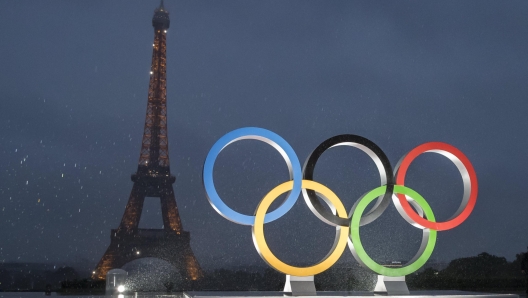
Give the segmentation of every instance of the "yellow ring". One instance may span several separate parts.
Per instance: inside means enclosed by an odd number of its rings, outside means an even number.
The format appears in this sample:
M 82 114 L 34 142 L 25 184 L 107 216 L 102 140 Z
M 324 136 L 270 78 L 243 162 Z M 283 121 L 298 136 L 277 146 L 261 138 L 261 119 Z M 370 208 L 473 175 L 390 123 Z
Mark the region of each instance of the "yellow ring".
M 324 271 L 331 267 L 339 258 L 342 254 L 346 246 L 348 237 L 349 227 L 336 227 L 336 240 L 334 243 L 333 249 L 325 258 L 315 265 L 308 267 L 297 267 L 289 265 L 281 261 L 272 253 L 267 244 L 264 235 L 264 218 L 269 207 L 275 199 L 285 192 L 292 190 L 293 186 L 293 181 L 289 181 L 279 185 L 269 192 L 262 200 L 257 208 L 255 216 L 255 221 L 252 230 L 254 244 L 260 255 L 269 266 L 285 274 L 297 276 L 308 276 L 315 275 Z M 339 198 L 327 187 L 317 182 L 309 180 L 302 180 L 302 188 L 314 190 L 318 194 L 327 199 L 336 209 L 337 215 L 344 218 L 348 217 L 345 208 Z

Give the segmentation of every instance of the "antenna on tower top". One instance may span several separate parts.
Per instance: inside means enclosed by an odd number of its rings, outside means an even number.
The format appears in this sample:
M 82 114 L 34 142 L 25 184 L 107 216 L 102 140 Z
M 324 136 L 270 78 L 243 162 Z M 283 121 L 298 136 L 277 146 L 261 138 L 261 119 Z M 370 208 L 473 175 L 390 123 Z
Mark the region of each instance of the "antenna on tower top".
M 165 9 L 164 4 L 164 0 L 159 1 L 161 2 L 159 7 L 155 9 L 155 12 L 152 20 L 153 24 L 154 27 L 158 29 L 168 29 L 170 24 L 169 16 L 169 12 Z

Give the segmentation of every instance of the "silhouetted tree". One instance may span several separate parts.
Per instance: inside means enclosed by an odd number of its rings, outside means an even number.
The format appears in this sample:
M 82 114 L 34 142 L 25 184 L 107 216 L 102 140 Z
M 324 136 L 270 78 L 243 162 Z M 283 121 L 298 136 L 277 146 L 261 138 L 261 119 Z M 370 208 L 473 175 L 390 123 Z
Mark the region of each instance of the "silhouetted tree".
M 79 279 L 79 275 L 75 269 L 71 267 L 60 267 L 52 274 L 61 281 L 70 280 L 77 280 Z
M 445 275 L 449 277 L 460 278 L 480 278 L 503 277 L 505 276 L 508 268 L 508 263 L 506 258 L 493 255 L 483 252 L 475 257 L 461 258 L 453 260 L 449 263 L 448 267 L 442 271 L 442 275 Z

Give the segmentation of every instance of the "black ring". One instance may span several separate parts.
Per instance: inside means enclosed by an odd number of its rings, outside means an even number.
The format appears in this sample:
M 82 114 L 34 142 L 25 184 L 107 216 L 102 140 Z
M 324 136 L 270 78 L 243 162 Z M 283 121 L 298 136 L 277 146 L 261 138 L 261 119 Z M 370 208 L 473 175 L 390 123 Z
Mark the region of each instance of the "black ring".
M 384 169 L 387 188 L 385 194 L 377 199 L 376 204 L 361 219 L 361 225 L 367 224 L 373 221 L 381 215 L 390 203 L 393 192 L 394 184 L 394 178 L 390 162 L 383 151 L 373 142 L 363 137 L 349 134 L 345 134 L 332 137 L 321 143 L 308 157 L 303 167 L 303 179 L 308 180 L 313 180 L 313 173 L 317 162 L 322 153 L 333 146 L 346 145 L 356 147 L 369 155 L 373 159 L 375 163 L 378 161 Z M 322 220 L 332 225 L 349 227 L 351 218 L 342 218 L 335 215 L 328 211 L 321 203 L 317 197 L 315 191 L 307 189 L 303 189 L 303 196 L 308 206 L 315 215 Z M 377 162 L 378 170 L 380 166 Z

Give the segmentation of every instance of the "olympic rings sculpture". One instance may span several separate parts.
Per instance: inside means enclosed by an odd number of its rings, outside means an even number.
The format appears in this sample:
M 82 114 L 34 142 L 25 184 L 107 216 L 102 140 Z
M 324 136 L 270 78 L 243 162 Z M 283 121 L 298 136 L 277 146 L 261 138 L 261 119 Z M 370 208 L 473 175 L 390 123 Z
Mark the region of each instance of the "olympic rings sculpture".
M 430 142 L 418 146 L 402 157 L 393 171 L 390 162 L 382 150 L 370 140 L 360 136 L 347 134 L 331 137 L 319 145 L 308 157 L 302 169 L 298 158 L 293 149 L 282 137 L 268 130 L 254 127 L 245 127 L 230 132 L 222 137 L 213 145 L 206 158 L 203 169 L 203 182 L 207 198 L 214 209 L 226 219 L 239 224 L 252 226 L 253 241 L 256 249 L 265 262 L 273 268 L 285 274 L 297 276 L 311 276 L 327 270 L 339 259 L 348 243 L 350 249 L 355 259 L 362 265 L 381 275 L 390 276 L 403 276 L 414 272 L 424 265 L 431 255 L 436 243 L 437 232 L 452 229 L 466 220 L 473 210 L 477 200 L 478 186 L 476 174 L 472 165 L 464 154 L 456 148 L 448 144 L 439 142 Z M 243 139 L 252 139 L 262 141 L 274 147 L 285 160 L 289 170 L 290 180 L 279 185 L 266 194 L 259 204 L 253 216 L 239 213 L 225 204 L 216 191 L 213 178 L 214 163 L 220 152 L 230 144 Z M 310 267 L 297 267 L 289 265 L 278 259 L 268 247 L 264 235 L 263 225 L 281 217 L 291 209 L 301 193 L 310 210 L 325 223 L 336 227 L 336 235 L 332 249 L 323 260 Z M 341 200 L 327 187 L 313 180 L 313 173 L 318 159 L 326 150 L 338 146 L 352 146 L 366 153 L 374 162 L 380 174 L 380 186 L 370 191 L 358 199 L 348 214 Z M 442 222 L 436 222 L 432 209 L 423 197 L 411 188 L 404 186 L 405 178 L 409 166 L 416 157 L 427 152 L 436 153 L 445 156 L 455 164 L 463 180 L 464 192 L 459 208 L 449 220 Z M 370 223 L 378 218 L 392 201 L 402 217 L 412 225 L 422 230 L 422 241 L 418 252 L 405 266 L 398 268 L 391 268 L 380 265 L 370 258 L 361 243 L 359 228 Z M 269 207 L 281 194 L 289 192 L 285 200 L 276 210 L 266 213 Z M 317 197 L 321 198 L 333 212 L 330 212 L 322 205 Z M 375 205 L 365 213 L 368 204 L 375 200 Z

